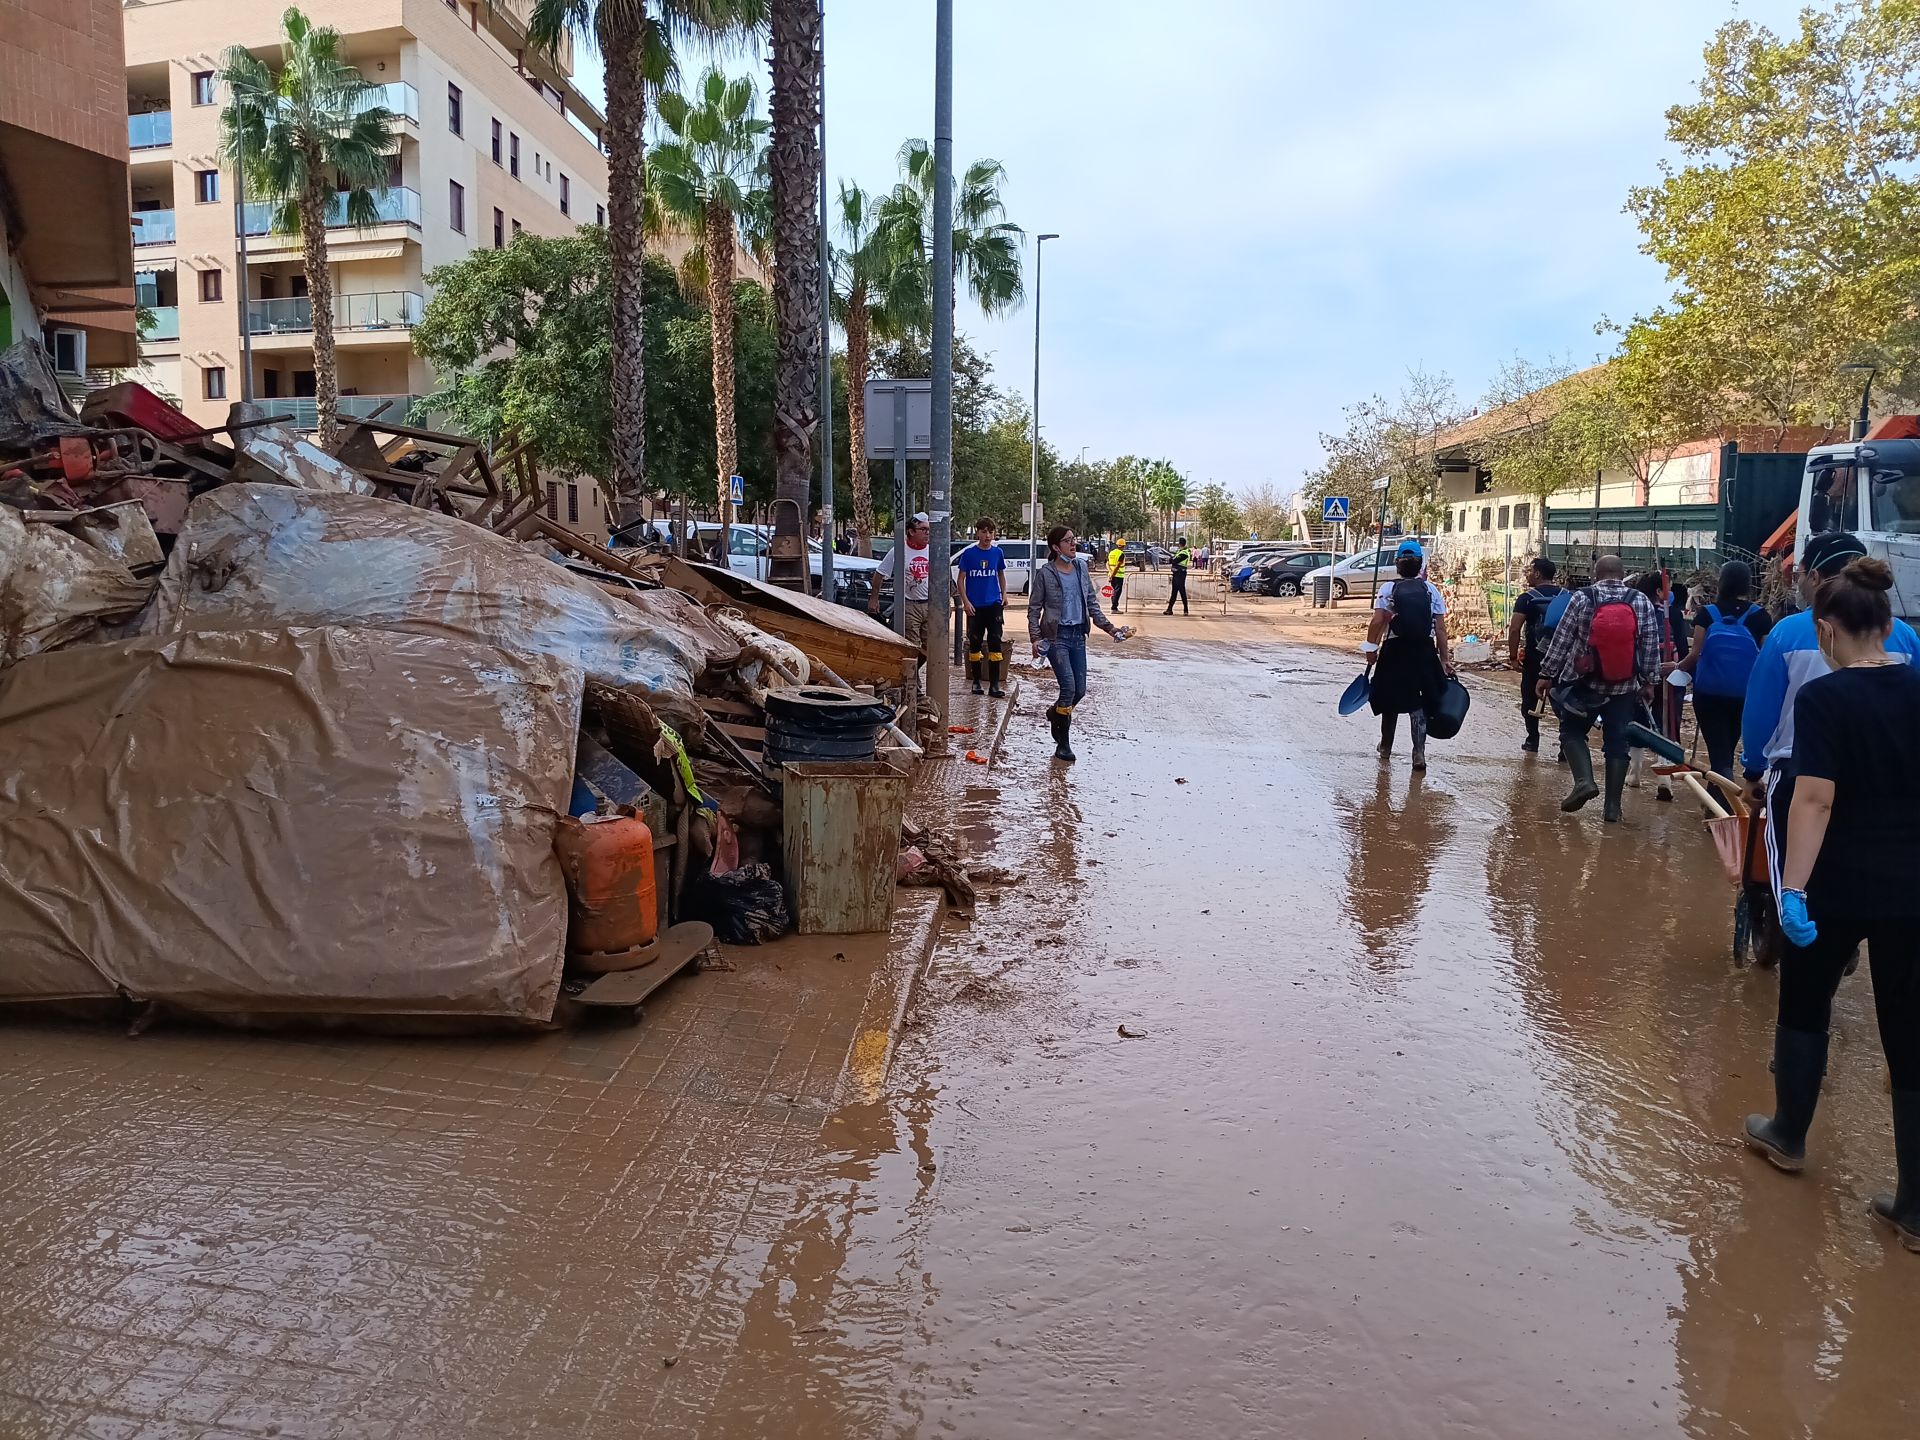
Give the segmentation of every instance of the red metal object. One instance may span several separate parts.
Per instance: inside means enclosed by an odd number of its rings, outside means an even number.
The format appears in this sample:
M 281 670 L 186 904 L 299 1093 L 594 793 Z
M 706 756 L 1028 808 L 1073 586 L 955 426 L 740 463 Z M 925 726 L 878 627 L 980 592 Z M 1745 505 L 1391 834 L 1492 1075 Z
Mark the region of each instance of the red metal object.
M 137 382 L 125 382 L 96 392 L 88 397 L 82 409 L 82 419 L 90 424 L 111 428 L 138 428 L 176 444 L 200 438 L 206 432 L 179 410 Z
M 62 476 L 69 483 L 85 481 L 93 476 L 95 468 L 93 445 L 86 436 L 62 436 L 57 443 L 57 459 Z

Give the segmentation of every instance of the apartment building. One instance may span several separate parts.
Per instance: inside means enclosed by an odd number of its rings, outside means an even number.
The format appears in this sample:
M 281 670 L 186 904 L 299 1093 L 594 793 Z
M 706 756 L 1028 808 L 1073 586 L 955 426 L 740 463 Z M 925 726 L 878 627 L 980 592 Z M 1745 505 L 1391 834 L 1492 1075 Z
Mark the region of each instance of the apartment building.
M 134 359 L 131 249 L 126 240 L 128 209 L 119 0 L 0 0 L 0 348 L 37 336 L 45 341 L 63 378 L 77 391 L 89 366 L 125 365 Z
M 524 22 L 532 0 L 304 0 L 305 14 L 342 32 L 347 57 L 379 90 L 373 98 L 393 113 L 398 146 L 376 227 L 350 228 L 340 205 L 329 236 L 341 413 L 400 413 L 433 384 L 410 342 L 427 298 L 426 274 L 478 248 L 504 245 L 519 231 L 557 235 L 604 218 L 608 176 L 598 140 L 604 120 L 573 85 L 570 45 L 551 59 L 528 44 Z M 241 324 L 251 340 L 253 396 L 313 424 L 311 316 L 298 236 L 272 233 L 266 204 L 245 203 L 246 293 L 238 282 L 234 172 L 219 159 L 220 59 L 236 43 L 277 65 L 282 4 L 251 0 L 124 0 L 126 133 L 136 287 L 156 318 L 139 347 L 148 377 L 201 423 L 220 424 L 243 391 Z

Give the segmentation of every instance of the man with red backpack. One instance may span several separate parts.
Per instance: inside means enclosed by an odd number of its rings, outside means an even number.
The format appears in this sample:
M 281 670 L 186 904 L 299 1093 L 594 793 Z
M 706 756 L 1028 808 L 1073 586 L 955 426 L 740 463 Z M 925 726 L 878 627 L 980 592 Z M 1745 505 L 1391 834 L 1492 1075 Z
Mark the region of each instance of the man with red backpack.
M 1535 691 L 1539 699 L 1551 698 L 1561 718 L 1559 738 L 1576 782 L 1560 808 L 1575 812 L 1601 793 L 1595 783 L 1588 734 L 1596 718 L 1602 725 L 1606 791 L 1604 818 L 1611 824 L 1621 819 L 1621 799 L 1631 760 L 1627 727 L 1637 719 L 1659 683 L 1663 628 L 1649 597 L 1625 583 L 1625 566 L 1618 555 L 1604 555 L 1595 560 L 1593 585 L 1572 595 L 1548 645 Z

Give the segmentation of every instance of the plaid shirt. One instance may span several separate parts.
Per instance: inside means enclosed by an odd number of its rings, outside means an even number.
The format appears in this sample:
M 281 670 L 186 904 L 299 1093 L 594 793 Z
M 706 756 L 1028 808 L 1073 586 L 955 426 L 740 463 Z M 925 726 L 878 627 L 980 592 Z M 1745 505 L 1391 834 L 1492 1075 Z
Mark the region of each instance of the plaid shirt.
M 1663 631 L 1658 613 L 1646 595 L 1620 581 L 1606 579 L 1574 593 L 1548 645 L 1541 663 L 1541 675 L 1555 683 L 1580 678 L 1575 663 L 1589 651 L 1591 626 L 1597 609 L 1603 603 L 1625 600 L 1633 607 L 1637 622 L 1634 678 L 1619 682 L 1605 682 L 1595 673 L 1584 677 L 1590 689 L 1603 697 L 1624 694 L 1658 684 Z

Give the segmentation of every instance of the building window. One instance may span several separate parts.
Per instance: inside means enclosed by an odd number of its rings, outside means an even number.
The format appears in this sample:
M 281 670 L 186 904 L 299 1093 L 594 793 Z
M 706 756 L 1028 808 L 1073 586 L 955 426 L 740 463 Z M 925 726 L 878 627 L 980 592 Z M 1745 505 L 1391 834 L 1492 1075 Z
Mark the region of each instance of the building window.
M 209 106 L 215 103 L 215 76 L 213 71 L 193 72 L 191 79 L 191 104 L 195 106 Z
M 519 236 L 522 232 L 522 224 L 518 219 L 514 219 L 511 223 L 511 231 L 513 236 Z
M 1451 533 L 1453 529 L 1453 512 L 1449 508 L 1443 515 L 1442 525 L 1443 533 Z
M 509 133 L 509 173 L 517 179 L 520 175 L 520 137 L 515 133 Z
M 1481 508 L 1479 513 L 1480 523 L 1479 529 L 1484 532 L 1492 530 L 1493 510 L 1490 506 Z
M 604 227 L 606 223 L 606 210 L 604 205 L 596 204 L 596 225 Z
M 543 169 L 543 163 L 540 152 L 535 151 L 533 158 L 533 168 L 535 172 L 536 178 L 541 178 Z
M 208 169 L 195 171 L 195 188 L 196 202 L 203 204 L 218 202 L 220 197 L 219 170 Z
M 503 248 L 505 241 L 505 221 L 503 213 L 499 208 L 494 208 L 492 212 L 492 242 L 495 249 Z
M 491 122 L 490 139 L 490 149 L 492 162 L 497 166 L 502 164 L 503 158 L 503 128 L 500 120 L 496 119 Z
M 207 399 L 224 399 L 226 395 L 226 371 L 224 367 L 214 366 L 204 368 L 202 372 L 203 380 L 203 397 Z
M 1474 495 L 1490 493 L 1493 487 L 1493 478 L 1491 472 L 1482 469 L 1474 472 Z
M 558 481 L 549 481 L 547 487 L 547 513 L 550 520 L 558 521 L 559 492 L 560 488 Z
M 219 302 L 223 297 L 223 272 L 217 269 L 204 269 L 198 272 L 199 297 L 202 302 Z
M 1511 507 L 1507 505 L 1499 506 L 1498 528 L 1504 530 L 1511 528 Z
M 559 178 L 560 196 L 559 204 L 562 215 L 570 215 L 570 183 L 568 177 L 563 173 Z
M 1513 527 L 1517 529 L 1528 529 L 1530 522 L 1530 504 L 1516 504 L 1513 508 L 1512 517 Z
M 579 487 L 577 483 L 567 485 L 567 518 L 569 524 L 577 524 L 579 520 Z
M 459 135 L 463 133 L 462 92 L 458 86 L 450 83 L 447 88 L 448 127 L 452 133 Z
M 457 232 L 464 233 L 465 229 L 464 206 L 464 188 L 458 182 L 449 181 L 449 223 L 451 228 Z

